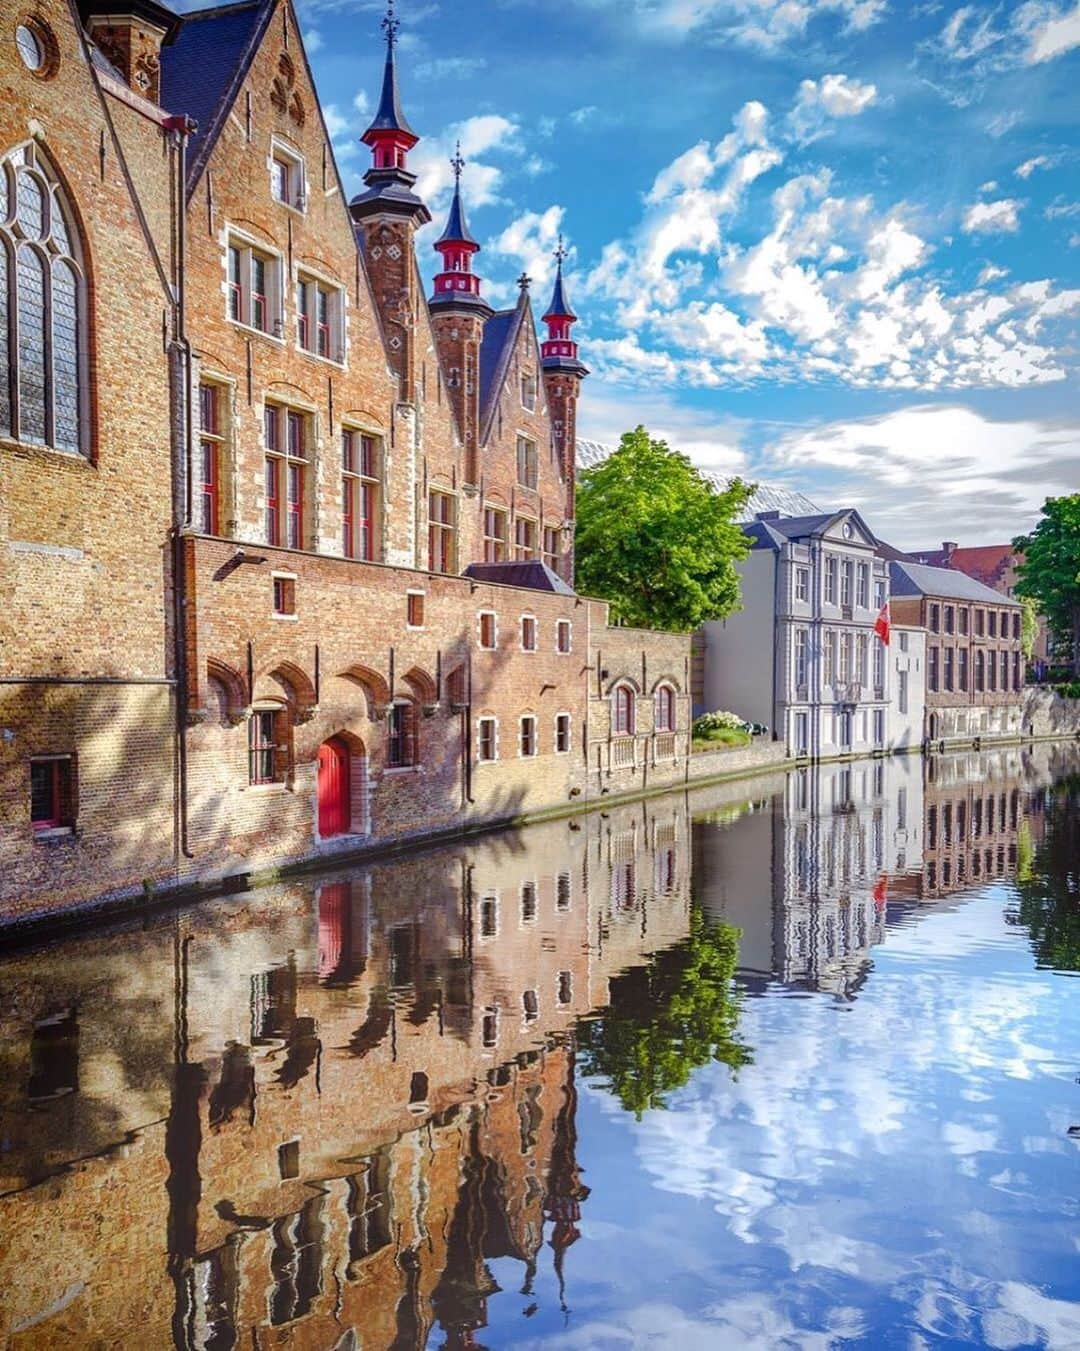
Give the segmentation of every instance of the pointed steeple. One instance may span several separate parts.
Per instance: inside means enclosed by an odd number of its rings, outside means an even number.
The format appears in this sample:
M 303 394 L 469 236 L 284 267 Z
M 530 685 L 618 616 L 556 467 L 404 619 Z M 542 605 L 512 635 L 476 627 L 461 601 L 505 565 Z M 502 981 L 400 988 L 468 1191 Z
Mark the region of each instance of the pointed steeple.
M 400 24 L 394 13 L 394 0 L 390 0 L 386 14 L 383 19 L 381 25 L 386 35 L 387 47 L 380 101 L 370 125 L 361 138 L 366 144 L 373 145 L 380 136 L 388 132 L 396 133 L 403 139 L 411 138 L 411 144 L 415 144 L 419 139 L 411 129 L 401 109 L 397 79 L 394 52 Z
M 551 302 L 541 320 L 548 326 L 548 337 L 541 345 L 542 364 L 545 370 L 556 369 L 569 370 L 582 375 L 586 373 L 578 357 L 578 346 L 571 336 L 571 327 L 578 319 L 567 299 L 562 267 L 568 254 L 560 233 L 557 247 L 553 254 L 558 264 Z
M 412 191 L 417 176 L 407 168 L 407 155 L 420 139 L 409 125 L 401 108 L 394 51 L 401 22 L 395 15 L 394 0 L 388 0 L 387 11 L 381 25 L 386 37 L 386 56 L 380 100 L 372 120 L 360 139 L 372 150 L 372 164 L 363 178 L 369 190 L 355 197 L 350 204 L 351 214 L 358 221 L 376 214 L 390 214 L 410 218 L 417 226 L 431 220 L 429 209 Z
M 455 185 L 446 225 L 440 237 L 432 246 L 442 255 L 442 270 L 435 276 L 433 293 L 429 303 L 433 309 L 466 308 L 479 312 L 485 318 L 493 312 L 480 293 L 480 278 L 472 270 L 472 258 L 480 249 L 480 245 L 471 234 L 466 223 L 461 191 L 461 178 L 465 164 L 458 141 L 454 157 L 450 161 L 455 177 Z

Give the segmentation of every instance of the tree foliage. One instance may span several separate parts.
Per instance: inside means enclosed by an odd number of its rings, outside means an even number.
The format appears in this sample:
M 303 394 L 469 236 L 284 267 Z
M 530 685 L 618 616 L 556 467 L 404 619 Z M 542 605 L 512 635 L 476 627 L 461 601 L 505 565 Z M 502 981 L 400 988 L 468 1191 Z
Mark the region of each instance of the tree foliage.
M 710 923 L 696 904 L 692 910 L 689 938 L 658 955 L 650 965 L 630 969 L 612 980 L 610 1002 L 596 1018 L 579 1025 L 579 1042 L 584 1072 L 603 1077 L 625 1108 L 639 1118 L 645 1110 L 666 1107 L 667 1094 L 687 1083 L 692 1072 L 712 1060 L 737 1068 L 751 1061 L 751 1051 L 736 1038 L 741 1003 L 733 979 L 737 962 L 740 931 L 729 925 Z
M 688 457 L 651 438 L 643 426 L 623 435 L 619 447 L 601 464 L 582 473 L 578 484 L 575 541 L 579 590 L 609 600 L 613 620 L 632 625 L 682 631 L 697 628 L 704 620 L 720 618 L 739 607 L 739 582 L 735 564 L 749 553 L 749 543 L 736 522 L 754 488 L 736 479 L 725 491 L 718 491 L 694 469 Z
M 1028 928 L 1038 965 L 1062 971 L 1080 972 L 1080 873 L 1076 867 L 1080 854 L 1080 776 L 1072 776 L 1045 790 L 1045 835 L 1031 858 L 1024 858 L 1022 850 L 1018 851 L 1017 882 L 1018 903 L 1009 919 Z
M 1013 548 L 1025 556 L 1018 568 L 1017 594 L 1034 601 L 1056 635 L 1069 638 L 1072 643 L 1073 668 L 1080 674 L 1080 492 L 1069 496 L 1047 499 L 1035 529 L 1031 534 L 1014 540 Z

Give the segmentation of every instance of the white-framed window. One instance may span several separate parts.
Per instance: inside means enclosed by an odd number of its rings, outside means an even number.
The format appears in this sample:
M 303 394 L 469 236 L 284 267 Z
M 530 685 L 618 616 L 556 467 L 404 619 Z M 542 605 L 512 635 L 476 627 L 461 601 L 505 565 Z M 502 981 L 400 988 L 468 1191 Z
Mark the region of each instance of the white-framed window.
M 19 147 L 0 160 L 0 434 L 22 442 L 80 454 L 89 454 L 87 333 L 89 318 L 82 253 L 74 224 L 69 218 L 63 190 L 37 145 Z
M 298 276 L 296 289 L 297 333 L 298 346 L 308 354 L 340 364 L 344 361 L 344 292 L 339 288 L 302 271 Z
M 885 648 L 880 638 L 876 638 L 873 644 L 873 682 L 876 689 L 883 689 L 885 681 Z
M 486 1009 L 482 1017 L 481 1030 L 483 1047 L 490 1049 L 497 1046 L 499 1030 L 499 1012 L 497 1007 L 492 1006 Z
M 560 531 L 558 527 L 544 526 L 542 538 L 542 562 L 554 572 L 558 573 L 558 567 L 560 556 Z
M 275 618 L 297 619 L 296 601 L 296 574 L 284 572 L 273 572 L 271 576 L 272 586 L 272 613 Z
M 518 516 L 515 521 L 515 558 L 519 560 L 528 560 L 535 559 L 537 555 L 537 522 L 529 517 Z
M 302 211 L 306 210 L 306 177 L 303 157 L 281 142 L 274 140 L 271 145 L 270 171 L 271 175 L 271 192 L 274 200 L 295 210 Z
M 835 555 L 828 555 L 825 560 L 825 603 L 835 604 L 837 599 L 837 583 L 838 561 Z
M 841 565 L 840 584 L 840 604 L 846 608 L 852 604 L 852 595 L 854 566 L 851 560 L 844 560 Z
M 805 754 L 808 749 L 808 714 L 804 712 L 797 712 L 794 717 L 794 728 L 795 754 L 800 755 Z
M 536 442 L 530 438 L 519 434 L 517 440 L 517 480 L 520 486 L 536 489 L 538 481 L 538 459 Z
M 491 762 L 498 759 L 498 721 L 494 716 L 486 715 L 477 719 L 477 760 L 481 762 Z
M 309 535 L 307 478 L 311 463 L 311 447 L 314 440 L 312 415 L 308 411 L 268 402 L 264 406 L 264 514 L 266 543 L 272 546 L 299 549 L 307 548 Z
M 836 677 L 836 663 L 837 633 L 833 630 L 828 630 L 824 635 L 822 651 L 823 673 L 823 679 L 826 684 L 832 684 Z
M 555 625 L 555 649 L 558 654 L 569 654 L 572 650 L 572 621 L 565 619 L 558 619 Z
M 794 666 L 795 684 L 797 689 L 806 688 L 808 681 L 808 669 L 809 635 L 807 629 L 796 629 L 794 636 Z
M 382 492 L 382 439 L 356 428 L 343 426 L 341 434 L 342 454 L 342 522 L 344 555 L 348 558 L 370 561 L 377 559 L 380 552 L 380 519 Z
M 521 401 L 523 407 L 528 411 L 534 411 L 536 406 L 537 390 L 537 379 L 535 373 L 528 371 L 522 373 L 520 379 Z
M 809 569 L 802 567 L 795 568 L 795 599 L 801 602 L 806 602 L 809 597 Z
M 485 562 L 500 562 L 506 560 L 508 540 L 508 513 L 503 509 L 492 506 L 484 506 L 484 516 L 483 557 Z
M 522 615 L 520 621 L 521 650 L 525 652 L 535 652 L 538 648 L 538 628 L 536 616 L 531 615 Z
M 869 608 L 870 598 L 870 569 L 868 563 L 859 563 L 857 573 L 857 605 L 862 608 Z
M 572 727 L 572 718 L 569 712 L 560 712 L 555 715 L 554 732 L 554 748 L 556 754 L 567 754 L 571 749 Z
M 491 610 L 483 610 L 478 613 L 478 641 L 480 649 L 493 650 L 497 647 L 498 639 L 498 629 L 496 612 Z
M 283 332 L 281 274 L 281 260 L 279 256 L 239 237 L 230 236 L 227 246 L 227 316 L 233 321 L 267 335 L 280 339 Z
M 519 722 L 519 756 L 523 758 L 530 758 L 538 755 L 537 721 L 536 716 L 531 714 L 521 715 Z

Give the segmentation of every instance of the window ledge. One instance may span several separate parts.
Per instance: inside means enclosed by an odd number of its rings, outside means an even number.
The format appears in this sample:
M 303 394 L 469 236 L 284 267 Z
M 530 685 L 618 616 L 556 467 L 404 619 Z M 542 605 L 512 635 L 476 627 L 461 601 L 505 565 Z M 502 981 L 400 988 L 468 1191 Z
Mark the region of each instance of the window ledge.
M 247 784 L 241 791 L 251 792 L 261 796 L 266 795 L 270 796 L 286 794 L 291 791 L 288 785 L 282 782 Z
M 295 348 L 299 353 L 308 358 L 335 369 L 343 371 L 347 369 L 345 359 L 339 360 L 334 358 L 321 355 L 320 353 L 310 350 L 297 343 Z
M 298 614 L 294 613 L 272 612 L 271 618 L 275 620 L 282 620 L 296 622 L 299 618 Z
M 387 767 L 383 769 L 382 774 L 384 777 L 395 776 L 400 776 L 414 774 L 424 774 L 424 769 L 422 765 L 408 765 L 406 766 Z
M 12 450 L 27 454 L 39 454 L 50 457 L 57 457 L 63 460 L 82 465 L 88 470 L 96 467 L 90 455 L 80 450 L 74 450 L 51 446 L 45 444 L 21 440 L 8 436 L 0 435 L 0 449 Z
M 74 828 L 70 826 L 59 826 L 34 831 L 33 836 L 35 843 L 56 843 L 67 840 L 74 840 L 75 836 Z
M 284 349 L 286 345 L 285 337 L 278 337 L 274 334 L 230 317 L 226 316 L 229 324 L 234 328 L 244 333 L 253 335 L 266 340 Z

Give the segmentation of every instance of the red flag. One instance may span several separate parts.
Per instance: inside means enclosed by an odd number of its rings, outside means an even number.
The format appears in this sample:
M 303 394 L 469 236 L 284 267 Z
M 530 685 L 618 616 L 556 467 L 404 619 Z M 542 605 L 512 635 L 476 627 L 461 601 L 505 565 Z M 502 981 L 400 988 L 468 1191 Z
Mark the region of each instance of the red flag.
M 888 878 L 886 874 L 882 874 L 879 878 L 873 890 L 872 895 L 876 910 L 880 911 L 885 908 L 887 901 L 887 892 Z
M 884 645 L 888 646 L 890 642 L 891 623 L 889 602 L 887 598 L 882 606 L 874 626 L 874 631 Z

